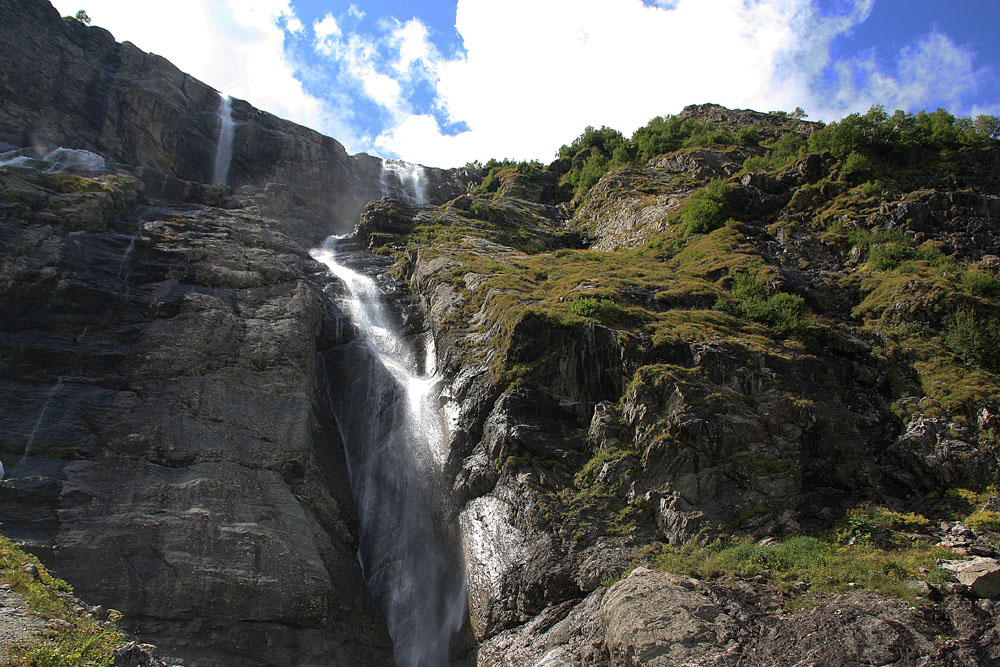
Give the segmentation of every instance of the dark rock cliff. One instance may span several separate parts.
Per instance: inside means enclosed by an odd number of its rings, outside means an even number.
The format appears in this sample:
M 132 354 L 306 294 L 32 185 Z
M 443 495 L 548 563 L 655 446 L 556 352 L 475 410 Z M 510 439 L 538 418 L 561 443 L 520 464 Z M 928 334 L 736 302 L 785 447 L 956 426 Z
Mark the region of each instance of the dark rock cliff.
M 130 167 L 145 183 L 147 195 L 176 199 L 191 195 L 192 183 L 212 183 L 215 151 L 219 135 L 219 93 L 155 55 L 146 53 L 128 43 L 118 43 L 107 30 L 63 18 L 45 0 L 0 3 L 0 58 L 5 66 L 0 78 L 0 142 L 36 149 L 39 157 L 57 147 L 86 149 Z M 271 199 L 273 212 L 307 222 L 309 242 L 318 243 L 330 233 L 344 233 L 353 227 L 364 204 L 383 195 L 380 188 L 381 160 L 364 154 L 349 156 L 337 140 L 256 109 L 239 99 L 231 105 L 234 124 L 233 153 L 228 185 L 263 187 L 270 183 L 286 184 L 281 197 Z M 428 169 L 427 177 L 432 200 L 441 201 L 459 193 L 446 170 Z
M 331 418 L 317 350 L 332 342 L 340 315 L 325 292 L 323 272 L 277 220 L 207 207 L 138 198 L 138 183 L 122 173 L 91 178 L 44 173 L 30 167 L 0 168 L 4 202 L 0 217 L 5 260 L 0 275 L 3 365 L 0 453 L 8 472 L 0 487 L 4 534 L 23 542 L 89 600 L 124 611 L 132 629 L 161 646 L 162 653 L 194 665 L 261 664 L 387 664 L 391 652 L 382 622 L 366 591 L 356 558 L 357 530 L 339 435 Z M 106 203 L 107 217 L 92 214 Z M 29 204 L 10 203 L 16 194 Z

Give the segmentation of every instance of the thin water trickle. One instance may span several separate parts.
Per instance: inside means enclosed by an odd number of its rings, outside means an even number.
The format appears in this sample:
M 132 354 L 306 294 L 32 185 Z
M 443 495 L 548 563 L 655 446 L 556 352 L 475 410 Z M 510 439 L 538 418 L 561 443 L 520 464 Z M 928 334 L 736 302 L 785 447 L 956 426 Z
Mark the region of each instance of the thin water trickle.
M 219 132 L 216 149 L 213 176 L 213 183 L 223 185 L 228 184 L 228 180 L 232 156 L 234 137 L 234 125 L 232 117 L 231 97 L 220 94 L 220 102 L 217 113 L 219 122 Z
M 30 456 L 30 451 L 39 430 L 43 423 L 46 413 L 51 402 L 63 384 L 64 376 L 59 376 L 56 383 L 50 389 L 43 404 L 32 430 L 27 440 L 25 447 L 19 466 L 22 467 Z
M 132 236 L 119 264 L 116 276 L 116 279 L 122 279 L 127 263 L 135 247 L 137 240 L 141 237 L 142 231 L 142 224 L 140 223 L 137 230 L 133 236 Z M 125 278 L 129 275 L 126 273 Z
M 443 418 L 438 406 L 440 379 L 435 373 L 432 349 L 416 355 L 408 339 L 402 335 L 376 281 L 336 260 L 336 236 L 311 254 L 346 286 L 345 304 L 360 336 L 330 352 L 330 366 L 338 375 L 329 394 L 347 454 L 349 473 L 360 525 L 359 557 L 369 589 L 386 619 L 399 667 L 440 667 L 448 664 L 450 642 L 463 626 L 466 610 L 464 567 L 447 506 L 447 496 L 438 486 L 442 473 Z

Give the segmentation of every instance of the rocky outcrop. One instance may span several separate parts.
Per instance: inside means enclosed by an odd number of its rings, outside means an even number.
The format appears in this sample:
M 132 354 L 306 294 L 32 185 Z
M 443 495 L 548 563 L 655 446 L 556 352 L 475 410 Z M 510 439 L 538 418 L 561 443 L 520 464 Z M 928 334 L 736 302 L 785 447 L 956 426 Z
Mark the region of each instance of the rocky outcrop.
M 863 593 L 840 595 L 816 606 L 791 612 L 781 610 L 780 601 L 762 587 L 745 583 L 708 583 L 691 578 L 639 568 L 624 580 L 598 590 L 577 603 L 551 608 L 527 625 L 497 635 L 483 646 L 480 665 L 524 665 L 547 666 L 570 665 L 696 665 L 706 667 L 756 667 L 810 664 L 837 665 L 878 664 L 908 667 L 935 663 L 990 666 L 1000 654 L 992 644 L 994 631 L 982 630 L 998 617 L 994 604 L 954 598 L 939 613 L 927 614 L 899 602 Z M 936 635 L 978 628 L 958 641 L 935 645 Z

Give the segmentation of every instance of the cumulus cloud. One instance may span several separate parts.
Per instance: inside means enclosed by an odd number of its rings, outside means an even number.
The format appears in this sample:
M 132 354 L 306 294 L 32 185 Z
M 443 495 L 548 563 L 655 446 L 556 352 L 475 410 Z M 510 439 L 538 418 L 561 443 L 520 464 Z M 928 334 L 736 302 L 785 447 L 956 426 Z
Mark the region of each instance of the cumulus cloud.
M 462 58 L 432 62 L 440 103 L 452 121 L 464 121 L 469 129 L 460 136 L 449 136 L 431 123 L 432 117 L 404 118 L 377 137 L 376 146 L 420 161 L 483 158 L 494 156 L 548 159 L 560 143 L 568 142 L 587 125 L 608 125 L 629 133 L 654 116 L 678 112 L 685 104 L 712 101 L 730 106 L 791 109 L 801 104 L 802 81 L 809 76 L 791 77 L 788 66 L 796 49 L 807 39 L 819 51 L 835 36 L 861 19 L 870 8 L 870 0 L 855 2 L 850 15 L 823 20 L 809 4 L 794 0 L 675 0 L 661 5 L 625 0 L 611 4 L 598 0 L 509 0 L 503 4 L 484 0 L 458 0 L 456 26 L 467 50 Z
M 801 0 L 523 0 L 457 0 L 455 27 L 464 49 L 457 55 L 443 53 L 434 43 L 441 37 L 417 18 L 364 23 L 365 12 L 353 3 L 341 15 L 328 14 L 307 27 L 295 14 L 291 0 L 175 0 L 152 21 L 148 4 L 113 0 L 88 0 L 88 11 L 96 23 L 143 48 L 166 56 L 183 70 L 261 108 L 335 136 L 350 150 L 366 150 L 442 167 L 490 157 L 550 159 L 560 144 L 570 142 L 586 125 L 608 125 L 629 134 L 654 116 L 676 113 L 686 104 L 708 102 L 763 110 L 805 108 L 812 118 L 831 120 L 878 103 L 892 109 L 942 104 L 957 113 L 996 112 L 997 108 L 963 106 L 984 76 L 975 66 L 975 54 L 934 30 L 894 53 L 869 52 L 834 61 L 830 46 L 871 16 L 874 0 L 840 0 L 838 13 L 821 12 L 817 2 Z M 56 0 L 63 13 L 76 11 L 67 0 Z
M 974 66 L 974 53 L 955 44 L 948 36 L 936 31 L 922 36 L 914 43 L 901 49 L 891 64 L 881 63 L 876 54 L 872 52 L 834 64 L 835 83 L 829 87 L 824 98 L 814 94 L 813 100 L 817 109 L 825 109 L 828 116 L 840 116 L 853 111 L 860 111 L 879 103 L 890 109 L 901 108 L 905 109 L 928 104 L 940 105 L 961 113 L 965 112 L 964 99 L 977 89 L 986 74 Z
M 327 13 L 324 18 L 314 23 L 313 30 L 315 37 L 315 47 L 318 52 L 324 55 L 333 55 L 337 49 L 339 39 L 342 33 L 338 23 L 331 13 Z

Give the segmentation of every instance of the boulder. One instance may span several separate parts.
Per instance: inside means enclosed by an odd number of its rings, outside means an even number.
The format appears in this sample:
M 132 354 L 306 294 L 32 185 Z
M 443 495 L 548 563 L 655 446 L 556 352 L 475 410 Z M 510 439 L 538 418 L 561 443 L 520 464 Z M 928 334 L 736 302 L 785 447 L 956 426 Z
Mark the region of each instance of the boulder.
M 981 598 L 1000 599 L 1000 560 L 986 557 L 977 557 L 970 560 L 943 560 L 938 562 L 939 567 L 953 573 L 961 584 L 967 586 L 972 593 Z

